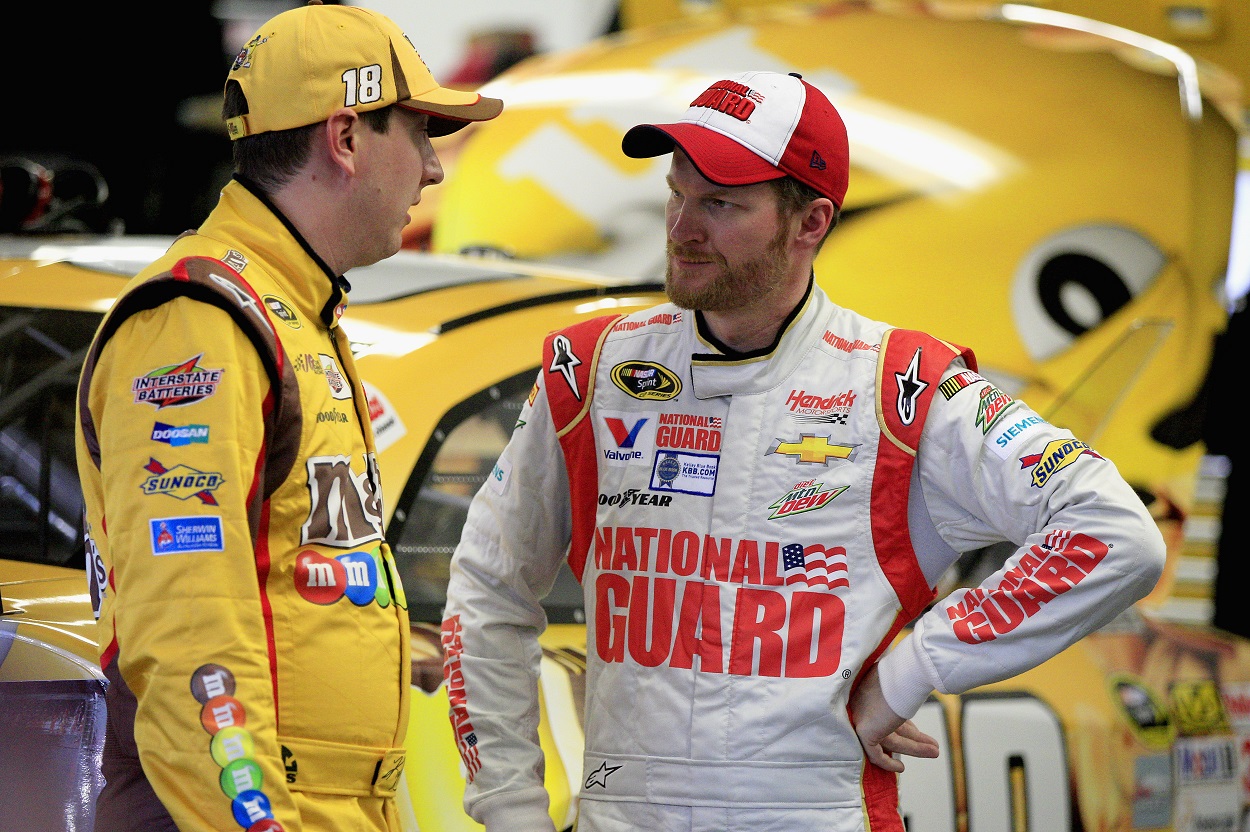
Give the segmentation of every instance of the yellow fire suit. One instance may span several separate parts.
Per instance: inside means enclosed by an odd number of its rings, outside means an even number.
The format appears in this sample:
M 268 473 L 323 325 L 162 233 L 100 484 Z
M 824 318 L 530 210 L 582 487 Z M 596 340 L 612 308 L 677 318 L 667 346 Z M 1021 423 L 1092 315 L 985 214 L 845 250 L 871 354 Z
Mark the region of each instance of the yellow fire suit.
M 383 532 L 383 507 L 368 409 L 339 318 L 346 303 L 344 279 L 334 275 L 265 199 L 236 178 L 202 227 L 179 238 L 164 256 L 131 280 L 96 334 L 80 378 L 77 455 L 86 502 L 88 565 L 98 617 L 102 667 L 110 680 L 104 769 L 107 783 L 97 803 L 97 829 L 247 830 L 251 832 L 400 829 L 393 798 L 403 768 L 410 676 L 408 608 Z

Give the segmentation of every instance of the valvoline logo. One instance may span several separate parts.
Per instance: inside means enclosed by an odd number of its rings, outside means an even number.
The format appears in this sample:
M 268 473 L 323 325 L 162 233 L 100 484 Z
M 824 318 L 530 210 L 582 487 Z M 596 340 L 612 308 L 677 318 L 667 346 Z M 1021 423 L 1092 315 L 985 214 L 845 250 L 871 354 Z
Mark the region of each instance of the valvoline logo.
M 649 463 L 656 432 L 656 423 L 655 414 L 651 412 L 635 412 L 613 411 L 606 412 L 601 416 L 603 425 L 607 430 L 611 440 L 602 441 L 601 453 L 605 462 L 616 464 Z

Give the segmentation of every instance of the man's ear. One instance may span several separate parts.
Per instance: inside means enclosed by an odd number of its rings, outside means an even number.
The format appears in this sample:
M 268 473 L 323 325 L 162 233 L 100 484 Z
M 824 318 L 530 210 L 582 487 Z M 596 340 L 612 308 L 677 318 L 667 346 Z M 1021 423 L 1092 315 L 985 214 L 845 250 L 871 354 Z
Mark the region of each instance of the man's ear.
M 811 201 L 802 212 L 800 224 L 795 240 L 801 245 L 815 248 L 824 237 L 833 219 L 834 209 L 832 201 L 826 198 L 822 197 Z
M 344 107 L 331 114 L 324 124 L 321 136 L 329 161 L 334 165 L 350 175 L 356 171 L 359 134 L 363 124 L 355 110 Z

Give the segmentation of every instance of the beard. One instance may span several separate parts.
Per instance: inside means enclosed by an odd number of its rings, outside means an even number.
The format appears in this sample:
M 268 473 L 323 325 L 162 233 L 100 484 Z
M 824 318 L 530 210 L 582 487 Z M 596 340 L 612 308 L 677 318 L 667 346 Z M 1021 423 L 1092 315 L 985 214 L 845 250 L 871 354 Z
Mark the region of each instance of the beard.
M 787 252 L 788 224 L 784 222 L 759 257 L 733 266 L 718 252 L 695 252 L 669 241 L 666 247 L 667 255 L 665 289 L 670 301 L 680 308 L 710 312 L 727 312 L 751 306 L 763 298 L 778 291 L 786 281 L 790 260 Z M 711 262 L 717 265 L 720 271 L 701 285 L 693 286 L 674 275 L 672 259 L 674 255 L 698 262 Z

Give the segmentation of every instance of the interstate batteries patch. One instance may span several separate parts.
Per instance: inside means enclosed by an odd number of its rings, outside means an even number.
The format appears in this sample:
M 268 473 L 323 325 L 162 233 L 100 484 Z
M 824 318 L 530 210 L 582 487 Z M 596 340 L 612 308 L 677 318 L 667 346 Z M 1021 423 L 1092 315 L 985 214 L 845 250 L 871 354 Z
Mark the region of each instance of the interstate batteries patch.
M 205 368 L 199 365 L 202 353 L 177 364 L 154 369 L 132 381 L 132 391 L 135 403 L 149 403 L 160 409 L 172 406 L 185 406 L 202 400 L 216 393 L 224 370 Z

